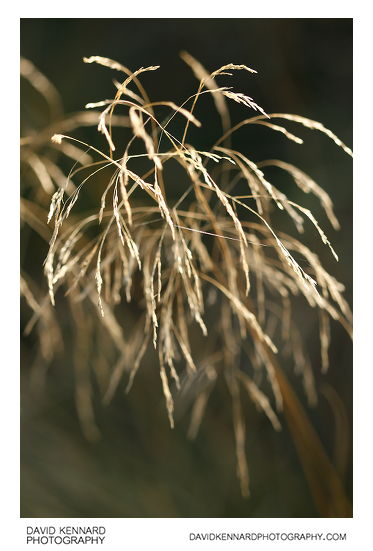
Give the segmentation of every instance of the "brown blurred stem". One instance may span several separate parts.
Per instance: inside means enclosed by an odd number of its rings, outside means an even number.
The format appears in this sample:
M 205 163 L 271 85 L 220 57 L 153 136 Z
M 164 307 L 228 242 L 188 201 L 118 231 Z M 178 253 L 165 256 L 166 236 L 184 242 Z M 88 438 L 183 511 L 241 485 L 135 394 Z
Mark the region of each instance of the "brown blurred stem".
M 298 398 L 283 372 L 278 365 L 271 351 L 267 350 L 268 354 L 272 356 L 271 361 L 275 369 L 276 375 L 283 397 L 283 407 L 286 420 L 293 439 L 317 509 L 322 517 L 334 517 L 339 518 L 352 517 L 352 506 L 346 495 L 340 479 L 335 469 L 327 455 L 319 438 Z

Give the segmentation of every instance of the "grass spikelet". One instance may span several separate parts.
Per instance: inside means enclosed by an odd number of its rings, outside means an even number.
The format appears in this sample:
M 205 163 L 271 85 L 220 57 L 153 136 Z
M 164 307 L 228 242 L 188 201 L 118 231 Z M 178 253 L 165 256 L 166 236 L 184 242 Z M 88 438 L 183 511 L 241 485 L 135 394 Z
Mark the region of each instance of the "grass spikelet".
M 266 117 L 270 118 L 270 116 L 266 114 L 264 110 L 257 103 L 256 104 L 252 98 L 242 93 L 237 93 L 228 91 L 224 91 L 223 94 L 230 99 L 234 100 L 236 102 L 244 105 L 253 109 L 253 110 L 261 112 Z
M 288 172 L 293 178 L 297 186 L 305 193 L 311 193 L 318 197 L 330 222 L 334 229 L 338 230 L 340 227 L 339 223 L 334 213 L 333 204 L 328 194 L 309 176 L 298 168 L 291 164 L 278 160 L 268 160 L 260 163 L 258 166 L 276 166 Z
M 100 256 L 97 262 L 95 276 L 97 288 L 98 299 L 98 303 L 101 315 L 104 317 L 104 313 L 101 296 L 102 284 L 103 282 L 101 274 L 100 265 Z
M 231 75 L 231 73 L 227 73 L 226 71 L 235 70 L 245 70 L 250 73 L 257 73 L 257 71 L 248 67 L 245 65 L 238 65 L 230 63 L 230 64 L 225 65 L 214 71 L 209 77 L 214 78 L 220 74 Z
M 156 312 L 156 305 L 154 288 L 153 275 L 150 270 L 150 258 L 148 255 L 145 259 L 143 266 L 144 288 L 144 292 L 147 308 L 147 314 L 153 325 L 153 345 L 155 349 L 157 346 L 157 336 L 158 320 Z
M 129 226 L 132 226 L 132 211 L 127 190 L 128 180 L 128 172 L 126 166 L 128 158 L 126 152 L 122 160 L 122 168 L 119 174 L 120 190 L 123 203 L 125 210 L 127 214 Z
M 169 421 L 171 428 L 174 428 L 174 419 L 173 415 L 174 409 L 174 404 L 171 392 L 170 391 L 167 375 L 163 364 L 160 359 L 160 375 L 162 383 L 163 392 L 165 397 L 166 405 Z
M 91 56 L 89 57 L 83 57 L 83 62 L 88 64 L 92 63 L 96 63 L 118 71 L 126 72 L 126 70 L 124 66 L 117 62 L 108 58 L 100 56 Z
M 60 189 L 54 193 L 52 197 L 48 215 L 47 219 L 47 223 L 49 223 L 52 218 L 54 214 L 60 207 L 62 201 L 63 195 L 63 191 L 64 190 Z
M 340 147 L 349 155 L 353 158 L 353 153 L 351 149 L 347 146 L 330 130 L 325 127 L 322 123 L 297 115 L 276 113 L 274 114 L 270 114 L 270 118 L 281 118 L 299 123 L 304 126 L 312 130 L 316 130 L 322 132 L 332 140 L 336 145 Z
M 154 191 L 158 204 L 161 215 L 165 218 L 170 228 L 172 235 L 173 239 L 175 239 L 175 233 L 174 224 L 172 220 L 171 215 L 166 203 L 159 185 L 156 172 L 155 173 Z
M 153 142 L 151 137 L 146 133 L 143 121 L 139 115 L 138 116 L 134 107 L 132 107 L 129 112 L 130 119 L 133 130 L 135 136 L 141 138 L 144 142 L 149 158 L 154 161 L 155 165 L 158 169 L 162 170 L 162 165 L 159 159 L 155 154 L 155 150 Z
M 110 135 L 110 134 L 106 126 L 106 116 L 110 110 L 111 109 L 111 105 L 110 105 L 99 115 L 98 131 L 102 133 L 106 138 L 108 142 L 111 151 L 115 151 L 115 147 Z
M 61 144 L 64 137 L 63 135 L 59 134 L 54 134 L 51 138 L 52 143 L 59 144 Z
M 309 209 L 306 209 L 290 201 L 289 203 L 297 208 L 307 216 L 311 221 L 316 228 L 321 238 L 323 243 L 327 245 L 331 251 L 335 259 L 338 261 L 338 257 L 336 253 L 330 243 L 330 242 L 323 231 L 320 227 L 317 221 L 314 217 L 312 213 Z
M 304 143 L 302 139 L 296 136 L 283 127 L 275 124 L 264 121 L 257 120 L 255 124 L 261 125 L 269 128 L 273 130 L 281 133 L 285 135 L 289 140 L 293 141 L 298 144 L 302 144 Z M 248 122 L 250 123 L 250 119 Z

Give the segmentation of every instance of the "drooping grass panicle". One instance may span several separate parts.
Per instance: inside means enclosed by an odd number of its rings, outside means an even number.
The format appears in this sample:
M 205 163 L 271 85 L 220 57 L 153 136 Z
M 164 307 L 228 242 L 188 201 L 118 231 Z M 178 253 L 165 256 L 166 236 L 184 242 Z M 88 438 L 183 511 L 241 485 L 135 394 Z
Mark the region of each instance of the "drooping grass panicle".
M 345 287 L 324 269 L 317 254 L 291 235 L 276 228 L 274 210 L 284 219 L 290 218 L 299 234 L 315 230 L 336 259 L 337 255 L 312 210 L 285 194 L 274 178 L 267 177 L 267 167 L 276 167 L 289 174 L 303 193 L 316 195 L 334 230 L 339 227 L 330 196 L 305 172 L 288 162 L 275 159 L 257 161 L 249 152 L 231 146 L 233 133 L 244 127 L 254 133 L 258 124 L 300 145 L 303 140 L 272 119 L 278 119 L 324 133 L 349 156 L 352 150 L 322 124 L 296 115 L 276 113 L 268 115 L 250 95 L 218 85 L 234 71 L 243 71 L 248 78 L 256 71 L 243 64 L 228 63 L 210 72 L 185 51 L 181 55 L 199 81 L 198 90 L 179 105 L 168 97 L 166 101 L 151 101 L 141 81 L 147 72 L 156 77 L 156 65 L 132 71 L 112 59 L 98 56 L 84 57 L 84 63 L 96 63 L 125 75 L 123 81 L 115 80 L 113 98 L 87 103 L 88 118 L 79 115 L 63 118 L 59 128 L 54 121 L 37 137 L 23 137 L 24 162 L 31 167 L 37 181 L 41 205 L 32 207 L 32 201 L 22 200 L 22 220 L 50 244 L 44 267 L 49 293 L 41 300 L 26 276 L 22 280 L 22 293 L 32 313 L 30 329 L 39 326 L 44 357 L 51 361 L 52 351 L 46 344 L 45 329 L 49 321 L 55 328 L 57 290 L 64 289 L 77 333 L 75 353 L 79 418 L 86 436 L 93 440 L 98 437 L 86 351 L 96 338 L 114 359 L 98 378 L 103 402 L 108 405 L 123 383 L 127 393 L 134 384 L 143 359 L 149 353 L 158 367 L 169 425 L 174 426 L 178 404 L 187 398 L 191 413 L 189 437 L 196 437 L 213 388 L 220 383 L 227 389 L 232 403 L 232 428 L 236 444 L 237 469 L 243 495 L 249 495 L 249 473 L 243 400 L 250 398 L 277 431 L 283 425 L 282 416 L 291 399 L 278 367 L 282 360 L 300 376 L 310 405 L 318 401 L 313 371 L 301 333 L 294 318 L 293 297 L 300 296 L 320 323 L 320 367 L 324 373 L 329 367 L 330 321 L 335 320 L 351 333 L 351 312 L 343 293 Z M 196 103 L 210 94 L 222 123 L 222 136 L 200 148 L 195 146 L 188 133 L 191 124 L 203 133 L 204 115 L 195 116 Z M 65 181 L 58 162 L 39 154 L 37 147 L 40 140 L 75 163 Z M 80 124 L 96 124 L 107 151 L 70 134 Z M 31 66 L 26 64 L 23 73 L 55 109 L 54 92 Z M 232 126 L 229 108 L 231 100 L 259 113 Z M 95 212 L 84 210 L 84 199 L 87 188 L 98 203 Z M 136 324 L 126 322 L 133 307 L 137 312 Z M 116 124 L 127 129 L 123 135 L 112 130 Z M 87 325 L 83 340 L 79 341 L 80 328 Z M 181 123 L 170 133 L 171 120 Z M 268 381 L 268 391 L 260 382 Z

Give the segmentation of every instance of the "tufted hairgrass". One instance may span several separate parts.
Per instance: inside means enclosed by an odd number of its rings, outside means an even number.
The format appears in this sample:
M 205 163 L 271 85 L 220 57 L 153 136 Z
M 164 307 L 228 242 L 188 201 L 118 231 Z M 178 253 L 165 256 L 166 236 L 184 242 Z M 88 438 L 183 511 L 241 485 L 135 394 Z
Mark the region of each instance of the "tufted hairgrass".
M 245 441 L 246 434 L 242 400 L 250 398 L 277 431 L 286 417 L 315 499 L 324 516 L 348 516 L 350 511 L 342 486 L 283 371 L 281 362 L 291 360 L 302 379 L 309 404 L 317 402 L 317 389 L 300 328 L 293 322 L 292 297 L 301 296 L 319 315 L 322 371 L 326 373 L 329 363 L 330 319 L 339 323 L 351 334 L 351 311 L 343 296 L 344 286 L 325 270 L 316 254 L 298 238 L 276 229 L 273 218 L 289 217 L 297 234 L 313 231 L 337 262 L 338 257 L 323 228 L 308 208 L 291 200 L 266 174 L 267 167 L 276 167 L 289 174 L 300 191 L 317 197 L 332 228 L 339 229 L 331 198 L 311 177 L 292 164 L 274 158 L 255 163 L 246 152 L 232 148 L 232 135 L 244 126 L 253 130 L 259 125 L 300 145 L 304 142 L 287 123 L 323 133 L 348 155 L 353 153 L 335 134 L 318 122 L 300 116 L 283 113 L 267 113 L 249 96 L 224 85 L 235 70 L 256 73 L 250 67 L 229 63 L 210 73 L 186 51 L 180 55 L 199 81 L 197 91 L 178 106 L 172 101 L 152 102 L 140 80 L 143 73 L 159 69 L 156 65 L 133 71 L 112 60 L 98 56 L 84 58 L 84 63 L 97 63 L 116 72 L 113 98 L 86 104 L 87 111 L 63 118 L 37 134 L 22 138 L 22 162 L 31 167 L 38 181 L 31 198 L 21 200 L 23 221 L 50 243 L 44 266 L 49 292 L 45 297 L 26 274 L 22 274 L 22 294 L 34 313 L 26 329 L 27 333 L 37 326 L 40 345 L 39 365 L 48 363 L 61 345 L 60 324 L 54 308 L 56 290 L 64 289 L 76 330 L 75 368 L 77 375 L 77 407 L 84 434 L 92 440 L 100 436 L 93 410 L 90 368 L 87 356 L 90 345 L 97 338 L 103 351 L 115 349 L 116 360 L 96 375 L 104 404 L 108 404 L 123 382 L 128 393 L 146 352 L 152 347 L 157 357 L 167 416 L 171 427 L 175 424 L 175 405 L 186 400 L 191 413 L 189 436 L 196 437 L 216 381 L 222 377 L 230 394 L 238 473 L 243 496 L 249 495 L 249 473 Z M 188 137 L 191 125 L 203 132 L 204 122 L 195 116 L 197 102 L 206 102 L 211 95 L 223 130 L 222 137 L 205 152 L 193 146 Z M 42 94 L 53 112 L 60 110 L 57 91 L 26 59 L 22 65 L 22 74 Z M 80 199 L 102 174 L 108 175 L 96 212 L 75 211 Z M 70 135 L 77 126 L 96 124 L 106 143 L 101 149 Z M 68 177 L 40 146 L 61 152 L 75 163 Z M 123 321 L 124 304 L 135 302 L 140 311 L 135 323 Z M 241 105 L 245 118 L 232 127 L 229 106 L 232 101 Z M 184 174 L 183 184 L 168 178 L 166 167 L 177 164 Z M 116 138 L 116 125 L 127 128 L 128 141 Z M 207 344 L 204 352 L 194 345 L 198 331 Z M 174 121 L 179 120 L 179 133 L 169 131 Z M 136 167 L 139 160 L 148 165 L 140 174 Z M 270 392 L 262 381 L 269 381 Z M 41 378 L 36 367 L 35 379 Z

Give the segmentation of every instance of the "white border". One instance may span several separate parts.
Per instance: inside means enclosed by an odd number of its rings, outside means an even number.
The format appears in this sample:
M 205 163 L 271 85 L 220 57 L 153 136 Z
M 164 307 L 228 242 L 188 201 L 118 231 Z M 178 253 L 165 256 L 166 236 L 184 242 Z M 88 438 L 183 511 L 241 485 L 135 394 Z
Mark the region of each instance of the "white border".
M 48 0 L 36 0 L 32 3 L 24 2 L 20 10 L 20 17 L 29 18 L 49 18 L 53 17 L 62 18 L 189 18 L 326 18 L 352 18 L 357 10 L 356 6 L 357 2 L 353 5 L 335 0 L 314 0 L 308 3 L 302 3 L 297 0 L 284 0 L 280 2 L 276 0 L 267 0 L 263 2 L 248 2 L 244 1 L 228 2 L 219 2 L 215 0 L 189 0 L 184 3 L 178 3 L 173 0 L 165 0 L 158 2 L 147 0 L 143 1 L 139 4 L 125 3 L 106 4 L 100 0 L 81 1 L 75 0 L 68 0 L 52 3 Z
M 370 221 L 372 217 L 371 182 L 371 140 L 372 85 L 370 54 L 372 50 L 369 9 L 357 2 L 344 8 L 340 2 L 317 1 L 304 7 L 298 2 L 267 2 L 259 7 L 252 2 L 233 6 L 193 0 L 179 6 L 170 2 L 141 4 L 141 13 L 146 13 L 148 17 L 184 17 L 190 15 L 201 17 L 303 17 L 354 17 L 354 97 L 354 129 L 356 158 L 354 172 L 354 272 L 355 328 L 354 362 L 355 370 L 354 393 L 354 455 L 355 459 L 354 480 L 354 519 L 97 519 L 97 523 L 107 527 L 108 543 L 101 547 L 108 549 L 143 549 L 182 550 L 194 547 L 246 547 L 254 542 L 189 542 L 189 532 L 253 531 L 348 532 L 348 543 L 328 543 L 327 546 L 343 545 L 344 549 L 371 549 L 370 519 L 372 488 L 372 445 L 371 438 L 372 394 L 371 325 L 372 253 Z M 31 2 L 12 9 L 9 5 L 4 19 L 1 39 L 2 63 L 2 168 L 2 211 L 0 216 L 2 241 L 1 262 L 1 301 L 2 371 L 2 448 L 1 475 L 2 479 L 1 546 L 6 549 L 25 549 L 26 525 L 93 525 L 96 519 L 19 519 L 19 342 L 18 273 L 19 269 L 18 220 L 18 151 L 18 97 L 17 93 L 19 41 L 19 18 L 104 16 L 105 6 L 96 0 L 86 3 L 66 0 L 62 3 Z M 109 16 L 122 17 L 138 17 L 138 9 L 118 4 Z M 260 548 L 298 549 L 296 542 L 282 543 L 255 542 Z M 317 548 L 324 544 L 316 542 Z M 51 546 L 40 546 L 47 550 Z M 303 545 L 315 545 L 311 542 Z

